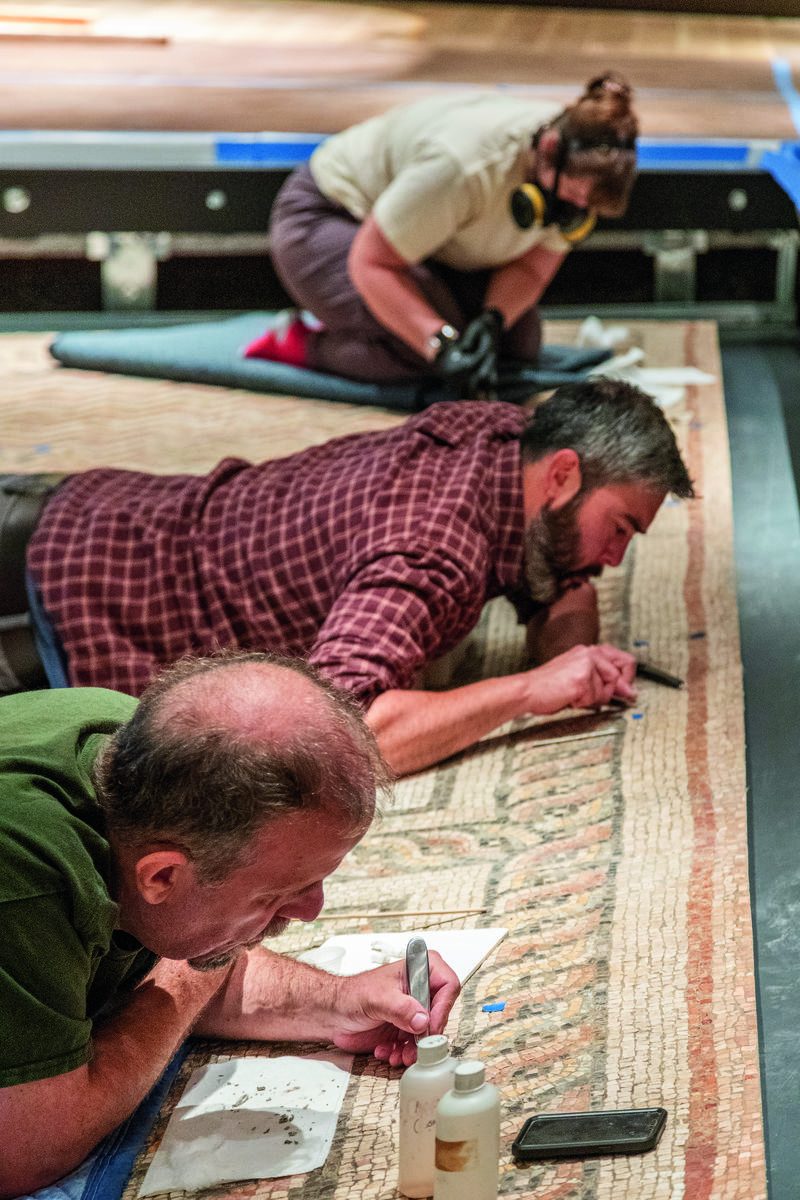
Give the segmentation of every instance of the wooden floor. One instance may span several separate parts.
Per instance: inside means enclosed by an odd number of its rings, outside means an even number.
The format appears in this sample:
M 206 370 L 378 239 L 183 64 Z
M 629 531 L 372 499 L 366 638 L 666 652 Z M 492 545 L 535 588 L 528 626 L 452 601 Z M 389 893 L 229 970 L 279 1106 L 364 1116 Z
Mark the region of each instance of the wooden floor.
M 530 5 L 433 3 L 362 3 L 219 0 L 198 4 L 167 0 L 87 0 L 70 5 L 28 0 L 24 3 L 0 5 L 0 91 L 6 124 L 18 129 L 179 130 L 269 130 L 331 132 L 410 98 L 461 85 L 498 86 L 568 102 L 591 74 L 610 65 L 624 71 L 635 85 L 644 135 L 796 139 L 792 108 L 776 83 L 776 63 L 791 87 L 792 72 L 800 79 L 800 19 L 535 7 Z

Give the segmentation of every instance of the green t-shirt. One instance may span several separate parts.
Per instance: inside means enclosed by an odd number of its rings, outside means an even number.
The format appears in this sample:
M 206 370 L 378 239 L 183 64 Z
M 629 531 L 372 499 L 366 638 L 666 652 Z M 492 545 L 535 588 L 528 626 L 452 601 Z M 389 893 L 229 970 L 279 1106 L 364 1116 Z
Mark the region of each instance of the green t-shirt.
M 90 1059 L 92 1020 L 123 985 L 145 973 L 156 959 L 134 939 L 115 929 L 118 909 L 109 892 L 110 855 L 91 779 L 92 766 L 107 737 L 135 711 L 135 699 L 106 689 L 82 688 L 27 693 L 0 698 L 0 1047 L 0 1087 L 57 1076 L 77 1068 Z

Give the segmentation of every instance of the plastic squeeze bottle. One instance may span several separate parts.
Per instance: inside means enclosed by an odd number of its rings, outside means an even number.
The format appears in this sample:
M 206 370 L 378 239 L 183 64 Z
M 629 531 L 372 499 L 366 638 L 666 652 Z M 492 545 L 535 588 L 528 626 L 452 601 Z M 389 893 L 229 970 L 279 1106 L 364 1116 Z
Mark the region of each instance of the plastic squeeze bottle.
M 455 1068 L 453 1088 L 444 1095 L 438 1105 L 435 1138 L 434 1200 L 496 1200 L 498 1192 L 500 1136 L 500 1107 L 498 1089 L 486 1081 L 484 1065 L 477 1061 L 464 1061 Z
M 447 1037 L 441 1035 L 431 1035 L 420 1039 L 417 1045 L 417 1062 L 406 1069 L 400 1081 L 399 1094 L 399 1169 L 398 1188 L 403 1195 L 414 1198 L 433 1196 L 434 1181 L 435 1132 L 437 1105 L 443 1094 L 452 1087 L 456 1060 L 450 1056 Z

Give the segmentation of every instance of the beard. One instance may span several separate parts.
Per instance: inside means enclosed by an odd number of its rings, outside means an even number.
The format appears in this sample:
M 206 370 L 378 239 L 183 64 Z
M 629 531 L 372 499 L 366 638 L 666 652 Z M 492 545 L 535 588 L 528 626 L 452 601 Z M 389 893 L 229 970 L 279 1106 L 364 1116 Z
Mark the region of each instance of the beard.
M 284 932 L 290 923 L 290 919 L 276 916 L 271 920 L 258 937 L 247 943 L 243 943 L 217 955 L 203 956 L 187 960 L 190 967 L 199 972 L 210 972 L 230 964 L 242 953 L 261 944 L 267 938 L 277 937 Z
M 601 569 L 598 565 L 579 570 L 580 536 L 578 518 L 585 496 L 580 493 L 557 510 L 553 510 L 551 501 L 547 501 L 538 514 L 527 525 L 524 536 L 526 581 L 530 595 L 535 602 L 547 606 L 551 605 L 565 588 L 566 581 L 577 574 L 586 575 L 598 575 Z

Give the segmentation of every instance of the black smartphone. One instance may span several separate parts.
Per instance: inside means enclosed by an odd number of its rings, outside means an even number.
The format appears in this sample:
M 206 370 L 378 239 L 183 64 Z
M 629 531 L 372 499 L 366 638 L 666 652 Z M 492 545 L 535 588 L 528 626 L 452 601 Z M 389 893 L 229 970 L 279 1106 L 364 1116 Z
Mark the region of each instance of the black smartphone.
M 662 1106 L 649 1108 L 608 1111 L 596 1111 L 535 1115 L 525 1121 L 512 1146 L 514 1157 L 523 1161 L 541 1159 L 582 1157 L 602 1155 L 639 1153 L 654 1149 L 666 1124 L 667 1112 Z

